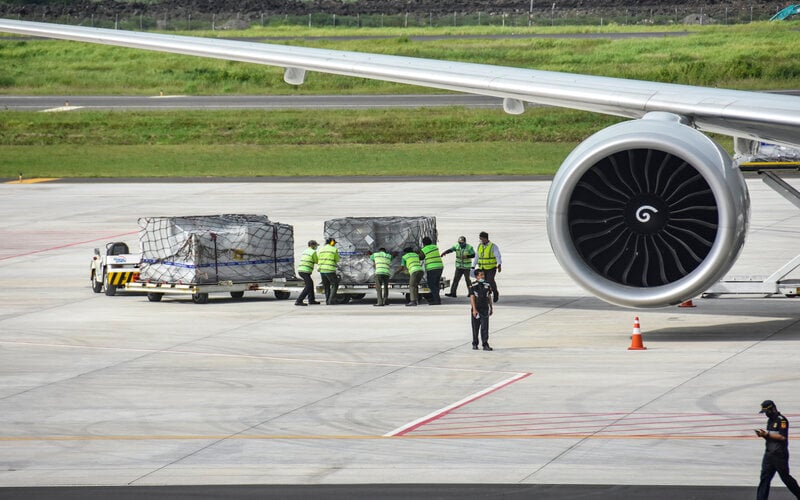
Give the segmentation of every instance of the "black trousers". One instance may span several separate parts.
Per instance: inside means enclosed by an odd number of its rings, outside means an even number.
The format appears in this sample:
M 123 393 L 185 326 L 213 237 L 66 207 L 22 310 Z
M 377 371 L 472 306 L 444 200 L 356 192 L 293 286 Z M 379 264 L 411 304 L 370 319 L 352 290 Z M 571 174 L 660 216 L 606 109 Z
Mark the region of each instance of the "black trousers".
M 428 285 L 430 292 L 431 297 L 430 304 L 441 304 L 440 291 L 440 281 L 443 269 L 435 269 L 427 270 L 426 276 Z
M 777 471 L 783 482 L 792 493 L 800 500 L 800 487 L 795 479 L 789 474 L 789 458 L 788 454 L 772 453 L 765 453 L 763 458 L 759 485 L 757 491 L 757 500 L 767 500 L 769 495 L 771 481 Z
M 497 271 L 497 267 L 492 269 L 484 269 L 485 277 L 486 282 L 490 284 L 495 300 L 499 297 L 499 291 L 495 279 Z
M 457 288 L 462 275 L 469 291 L 470 286 L 471 288 L 470 272 L 470 268 L 463 269 L 461 268 L 456 268 L 454 277 L 451 286 L 450 295 L 456 296 Z
M 473 346 L 477 346 L 479 343 L 479 331 L 480 333 L 480 339 L 483 345 L 488 345 L 489 329 L 489 317 L 488 310 L 485 312 L 479 312 L 479 318 L 476 318 L 472 313 L 472 308 L 470 308 L 470 313 L 473 339 L 472 342 Z
M 304 288 L 298 297 L 296 301 L 301 303 L 307 296 L 310 303 L 315 301 L 315 297 L 314 284 L 310 273 L 302 272 L 298 272 L 299 276 L 303 279 L 304 283 Z
M 320 273 L 321 278 L 326 298 L 326 304 L 330 305 L 334 304 L 334 300 L 336 296 L 338 289 L 339 279 L 337 273 Z

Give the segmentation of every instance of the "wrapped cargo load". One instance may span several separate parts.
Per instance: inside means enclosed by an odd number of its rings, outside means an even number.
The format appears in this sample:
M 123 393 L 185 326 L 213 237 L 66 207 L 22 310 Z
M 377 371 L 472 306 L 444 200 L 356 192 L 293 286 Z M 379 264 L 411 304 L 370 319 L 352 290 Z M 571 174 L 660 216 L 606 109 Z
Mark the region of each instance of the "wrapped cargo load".
M 434 243 L 438 240 L 435 217 L 420 216 L 414 217 L 387 216 L 385 217 L 349 217 L 329 220 L 324 222 L 324 235 L 326 239 L 335 238 L 340 255 L 339 268 L 342 283 L 372 283 L 374 279 L 374 266 L 370 258 L 370 253 L 375 252 L 382 247 L 388 252 L 397 256 L 392 260 L 390 281 L 398 283 L 408 282 L 409 275 L 401 265 L 401 258 L 404 248 L 411 247 L 417 251 L 421 248 L 422 237 L 429 236 Z
M 271 222 L 266 215 L 227 214 L 223 215 L 139 218 L 142 259 L 140 267 L 140 281 L 165 283 L 200 284 L 214 284 L 222 282 L 264 282 L 279 278 L 294 278 L 293 229 L 291 225 Z
M 795 148 L 786 146 L 743 139 L 737 139 L 737 153 L 735 157 L 739 164 L 748 163 L 795 163 L 800 162 L 800 148 Z

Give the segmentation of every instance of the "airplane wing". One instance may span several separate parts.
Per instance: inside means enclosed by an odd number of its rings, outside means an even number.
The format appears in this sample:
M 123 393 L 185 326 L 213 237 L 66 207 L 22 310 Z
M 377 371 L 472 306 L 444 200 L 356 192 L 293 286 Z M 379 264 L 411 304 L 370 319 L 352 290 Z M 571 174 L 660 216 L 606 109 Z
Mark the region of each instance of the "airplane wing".
M 375 79 L 503 98 L 503 109 L 510 113 L 523 113 L 525 101 L 609 114 L 633 119 L 605 128 L 585 140 L 565 159 L 554 178 L 547 201 L 547 228 L 554 254 L 570 277 L 590 292 L 611 303 L 632 307 L 661 307 L 680 303 L 701 293 L 724 276 L 735 261 L 743 245 L 749 219 L 749 197 L 744 180 L 728 152 L 700 131 L 732 135 L 738 152 L 761 141 L 800 148 L 800 97 L 504 67 L 489 65 L 202 38 L 48 24 L 0 19 L 0 31 L 284 67 L 284 81 L 300 85 L 309 71 Z
M 28 35 L 95 43 L 276 66 L 286 68 L 285 78 L 288 83 L 301 84 L 307 71 L 368 78 L 503 98 L 506 112 L 522 113 L 524 101 L 596 112 L 630 118 L 640 118 L 650 112 L 667 112 L 681 116 L 700 130 L 791 146 L 800 146 L 800 97 L 718 89 L 479 64 L 267 44 L 239 41 L 104 29 L 0 19 L 0 31 Z

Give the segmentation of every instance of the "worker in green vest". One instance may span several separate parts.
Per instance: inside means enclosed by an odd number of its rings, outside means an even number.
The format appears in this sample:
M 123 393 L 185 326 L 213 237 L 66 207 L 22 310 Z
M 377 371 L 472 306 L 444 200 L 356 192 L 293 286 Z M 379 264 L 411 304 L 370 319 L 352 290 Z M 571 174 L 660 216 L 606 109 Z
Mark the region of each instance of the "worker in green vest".
M 444 251 L 441 255 L 442 257 L 454 251 L 456 256 L 455 265 L 455 273 L 449 293 L 445 293 L 446 296 L 455 298 L 457 295 L 457 288 L 462 275 L 469 291 L 472 285 L 470 278 L 470 273 L 472 266 L 472 260 L 475 256 L 475 251 L 473 247 L 467 244 L 465 236 L 460 236 L 457 243 L 450 248 Z
M 426 236 L 422 239 L 423 246 L 422 251 L 427 281 L 430 292 L 431 298 L 429 302 L 430 305 L 441 305 L 440 290 L 440 282 L 443 271 L 443 264 L 438 246 L 434 244 L 430 237 Z
M 379 251 L 371 254 L 370 259 L 374 262 L 375 268 L 375 280 L 377 299 L 375 306 L 384 306 L 388 305 L 388 284 L 391 273 L 391 263 L 393 256 L 385 250 L 382 246 Z
M 401 261 L 402 265 L 408 270 L 409 276 L 409 288 L 410 300 L 405 306 L 417 306 L 419 298 L 419 284 L 421 281 L 423 274 L 423 270 L 419 253 L 415 251 L 411 247 L 407 247 L 403 250 L 404 254 Z
M 481 242 L 478 246 L 476 254 L 473 260 L 473 269 L 481 269 L 485 271 L 485 281 L 491 285 L 493 294 L 493 301 L 498 303 L 499 297 L 499 291 L 498 291 L 495 277 L 497 273 L 502 271 L 502 260 L 499 247 L 495 244 L 489 241 L 489 237 L 487 232 L 483 231 L 478 235 Z
M 295 305 L 302 306 L 307 306 L 303 301 L 308 296 L 308 304 L 320 304 L 315 299 L 314 284 L 311 275 L 314 269 L 315 264 L 318 264 L 318 258 L 316 250 L 319 244 L 314 240 L 310 240 L 307 247 L 301 256 L 298 268 L 298 273 L 304 282 L 304 288 L 296 300 Z
M 338 250 L 335 246 L 336 242 L 334 238 L 329 238 L 324 246 L 318 250 L 318 262 L 319 270 L 325 293 L 327 305 L 334 305 L 339 282 L 339 278 L 337 274 L 337 268 L 339 260 L 339 254 Z

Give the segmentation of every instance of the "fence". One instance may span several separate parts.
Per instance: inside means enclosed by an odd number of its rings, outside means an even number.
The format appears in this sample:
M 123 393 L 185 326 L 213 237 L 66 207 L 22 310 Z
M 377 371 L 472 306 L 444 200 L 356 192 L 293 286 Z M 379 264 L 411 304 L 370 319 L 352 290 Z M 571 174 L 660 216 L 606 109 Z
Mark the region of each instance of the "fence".
M 242 29 L 252 26 L 305 26 L 313 28 L 358 27 L 381 27 L 410 28 L 468 26 L 496 26 L 519 27 L 525 26 L 624 25 L 737 24 L 768 20 L 784 6 L 783 4 L 754 5 L 738 8 L 723 6 L 662 6 L 607 9 L 559 9 L 555 3 L 551 9 L 516 10 L 505 12 L 454 12 L 445 14 L 432 12 L 410 12 L 398 14 L 371 13 L 367 14 L 341 15 L 325 13 L 291 14 L 276 12 L 245 12 L 220 14 L 179 11 L 158 11 L 157 5 L 150 10 L 146 5 L 140 10 L 111 14 L 99 14 L 83 16 L 61 15 L 49 7 L 40 7 L 18 12 L 10 11 L 7 4 L 4 12 L 0 5 L 0 16 L 16 19 L 131 30 L 173 30 L 177 31 Z

